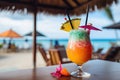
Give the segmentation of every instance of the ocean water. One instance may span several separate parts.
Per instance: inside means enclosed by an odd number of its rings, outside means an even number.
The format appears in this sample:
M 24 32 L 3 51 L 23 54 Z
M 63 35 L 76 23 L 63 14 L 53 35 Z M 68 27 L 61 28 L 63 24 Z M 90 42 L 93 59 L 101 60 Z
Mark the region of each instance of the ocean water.
M 110 48 L 111 44 L 109 43 L 113 42 L 117 42 L 116 41 L 115 39 L 91 39 L 91 42 L 94 48 L 94 52 L 95 51 L 100 48 L 103 48 L 103 54 L 105 52 Z M 11 43 L 13 43 L 19 48 L 24 48 L 26 45 L 26 43 L 30 46 L 32 47 L 32 40 L 30 40 L 32 39 L 28 40 L 28 42 L 25 42 L 25 39 L 15 39 L 11 41 L 13 42 Z M 42 46 L 46 49 L 48 49 L 49 48 L 51 43 L 53 44 L 51 45 L 55 45 L 55 39 L 51 40 L 53 39 L 49 40 L 51 39 L 37 39 L 37 44 L 42 44 Z M 60 45 L 68 46 L 67 45 L 68 39 L 59 39 L 58 41 Z M 0 39 L 0 44 L 4 43 L 3 42 L 3 39 Z M 9 39 L 7 39 L 6 42 L 7 44 L 9 41 Z

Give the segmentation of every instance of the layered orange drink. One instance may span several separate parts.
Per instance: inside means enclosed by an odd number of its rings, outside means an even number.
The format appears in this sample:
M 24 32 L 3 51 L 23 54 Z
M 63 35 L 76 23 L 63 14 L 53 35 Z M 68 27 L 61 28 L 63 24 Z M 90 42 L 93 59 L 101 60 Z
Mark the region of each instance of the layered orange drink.
M 80 30 L 72 30 L 70 31 L 70 35 L 67 47 L 66 49 L 67 55 L 70 60 L 78 65 L 81 65 L 91 59 L 92 51 L 92 47 L 89 36 L 87 31 L 82 29 L 78 29 Z

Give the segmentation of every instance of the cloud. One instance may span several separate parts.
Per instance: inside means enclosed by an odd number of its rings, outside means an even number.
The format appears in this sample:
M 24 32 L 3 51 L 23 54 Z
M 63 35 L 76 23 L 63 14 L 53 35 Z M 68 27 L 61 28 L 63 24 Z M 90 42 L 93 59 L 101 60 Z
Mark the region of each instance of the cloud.
M 24 32 L 32 30 L 33 24 L 34 23 L 30 20 L 17 20 L 5 17 L 1 17 L 3 18 L 0 18 L 0 29 L 1 27 L 0 32 L 2 32 L 6 30 L 11 28 L 11 29 L 15 30 L 15 31 L 20 33 L 21 34 L 26 33 Z

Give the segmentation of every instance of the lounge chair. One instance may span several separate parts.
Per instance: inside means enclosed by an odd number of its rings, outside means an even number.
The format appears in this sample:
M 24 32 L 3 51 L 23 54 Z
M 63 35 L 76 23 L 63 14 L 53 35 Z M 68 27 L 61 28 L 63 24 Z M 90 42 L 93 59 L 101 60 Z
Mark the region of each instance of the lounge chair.
M 103 48 L 99 48 L 98 50 L 92 53 L 92 59 L 99 59 L 103 50 Z
M 65 49 L 49 49 L 50 59 L 51 57 L 51 63 L 54 65 L 56 65 L 60 63 L 62 64 L 66 63 L 70 63 L 71 62 L 67 57 L 66 53 Z M 66 56 L 66 57 L 64 56 L 65 54 Z
M 120 47 L 110 47 L 109 49 L 100 59 L 111 61 L 119 62 L 120 60 Z
M 47 57 L 47 54 L 44 48 L 40 46 L 38 46 L 38 49 L 46 63 L 46 66 L 52 65 L 51 62 L 50 58 Z
M 58 49 L 60 53 L 60 56 L 63 58 L 67 58 L 66 49 L 65 51 L 65 46 L 63 45 L 59 45 L 55 46 L 55 49 Z

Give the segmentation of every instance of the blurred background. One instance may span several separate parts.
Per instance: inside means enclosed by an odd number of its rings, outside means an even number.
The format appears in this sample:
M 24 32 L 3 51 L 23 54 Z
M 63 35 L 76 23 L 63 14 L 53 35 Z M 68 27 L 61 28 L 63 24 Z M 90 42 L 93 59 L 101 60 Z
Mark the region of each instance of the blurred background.
M 12 30 L 20 36 L 22 37 L 10 37 L 12 36 L 6 37 L 0 37 L 0 69 L 1 67 L 0 71 L 12 70 L 16 69 L 27 68 L 31 68 L 32 62 L 32 49 L 33 43 L 32 32 L 31 34 L 29 33 L 33 31 L 33 14 L 26 14 L 24 11 L 22 14 L 20 13 L 8 11 L 1 11 L 0 14 L 0 34 L 10 30 Z M 120 18 L 120 1 L 118 0 L 118 2 L 117 4 L 113 3 L 110 7 L 97 10 L 90 12 L 92 11 L 89 12 L 88 23 L 92 23 L 93 25 L 94 26 L 102 30 L 103 31 L 91 31 L 90 37 L 93 47 L 94 51 L 96 51 L 101 48 L 103 49 L 101 53 L 103 54 L 113 45 L 120 45 L 120 35 L 117 34 L 120 34 L 120 32 L 118 28 L 117 30 L 111 29 L 103 29 L 103 27 L 108 27 L 106 26 L 112 25 L 116 23 L 119 23 L 120 21 L 119 16 Z M 60 28 L 65 21 L 65 17 L 66 19 L 67 15 L 59 15 L 59 14 L 55 16 L 48 14 L 43 13 L 39 13 L 37 16 L 37 29 L 38 33 L 37 38 L 37 45 L 43 46 L 46 49 L 44 50 L 48 50 L 50 47 L 55 45 L 56 44 L 56 40 L 58 41 L 59 45 L 64 45 L 66 48 L 68 40 L 69 36 L 69 33 L 64 31 L 60 30 Z M 81 18 L 80 26 L 85 24 L 86 16 L 86 14 L 81 14 L 83 15 L 75 16 L 71 16 L 71 19 L 77 18 Z M 37 54 L 38 60 L 37 65 L 39 66 L 37 67 L 45 66 L 45 63 L 41 57 L 41 55 Z M 9 46 L 3 44 L 8 44 L 11 42 L 13 45 L 14 43 L 15 50 L 11 51 L 5 51 L 4 49 L 8 47 Z M 23 68 L 23 64 L 27 64 L 24 66 Z M 17 52 L 16 50 L 17 47 Z

